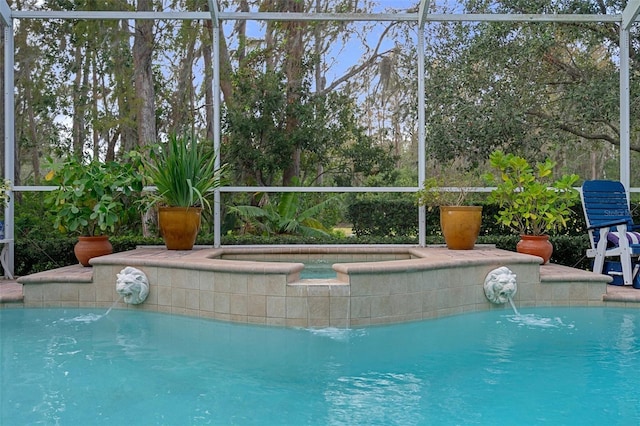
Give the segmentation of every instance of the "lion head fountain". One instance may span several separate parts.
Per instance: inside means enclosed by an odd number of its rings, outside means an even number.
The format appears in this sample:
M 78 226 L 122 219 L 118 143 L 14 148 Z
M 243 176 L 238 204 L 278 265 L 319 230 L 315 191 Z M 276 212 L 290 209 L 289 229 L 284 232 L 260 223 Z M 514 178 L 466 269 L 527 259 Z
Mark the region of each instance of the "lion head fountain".
M 516 275 L 508 268 L 503 266 L 492 270 L 487 276 L 484 283 L 484 289 L 487 299 L 494 304 L 503 304 L 507 302 L 515 295 L 517 290 Z
M 140 304 L 144 302 L 149 293 L 149 286 L 147 276 L 141 271 L 132 267 L 126 267 L 117 274 L 116 287 L 117 293 L 123 296 L 125 303 L 132 304 Z

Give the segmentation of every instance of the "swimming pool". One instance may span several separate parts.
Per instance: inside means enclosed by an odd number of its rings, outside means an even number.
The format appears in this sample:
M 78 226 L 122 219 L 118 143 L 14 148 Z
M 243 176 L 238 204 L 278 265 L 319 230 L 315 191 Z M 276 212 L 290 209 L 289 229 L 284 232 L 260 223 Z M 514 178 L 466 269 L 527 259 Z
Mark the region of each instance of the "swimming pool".
M 101 310 L 45 309 L 0 309 L 2 372 L 0 384 L 0 424 L 141 424 L 337 425 L 548 424 L 638 424 L 640 420 L 640 310 L 605 308 L 544 308 L 521 311 L 518 317 L 508 310 L 496 310 L 404 324 L 353 329 L 313 330 L 252 326 L 146 312 L 113 310 L 106 317 Z

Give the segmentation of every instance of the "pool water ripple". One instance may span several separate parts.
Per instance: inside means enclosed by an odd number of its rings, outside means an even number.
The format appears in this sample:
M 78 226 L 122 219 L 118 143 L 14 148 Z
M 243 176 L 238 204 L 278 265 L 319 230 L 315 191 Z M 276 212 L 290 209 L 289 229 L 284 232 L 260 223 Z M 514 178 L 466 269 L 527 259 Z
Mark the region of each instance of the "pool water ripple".
M 80 424 L 175 425 L 226 424 L 255 425 L 314 425 L 571 424 L 640 424 L 640 309 L 550 308 L 523 311 L 517 321 L 509 311 L 499 310 L 413 323 L 348 330 L 309 330 L 241 325 L 153 313 L 115 310 L 97 321 L 72 320 L 104 313 L 92 310 L 34 309 L 0 310 L 2 373 L 0 381 L 0 424 Z

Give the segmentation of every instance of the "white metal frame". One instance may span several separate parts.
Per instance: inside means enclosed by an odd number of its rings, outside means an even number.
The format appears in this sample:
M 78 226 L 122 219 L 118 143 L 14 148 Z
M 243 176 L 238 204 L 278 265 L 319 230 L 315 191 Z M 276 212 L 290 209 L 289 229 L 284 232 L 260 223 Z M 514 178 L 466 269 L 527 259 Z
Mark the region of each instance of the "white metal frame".
M 390 21 L 415 22 L 418 26 L 418 168 L 418 187 L 355 188 L 351 187 L 224 187 L 216 190 L 214 208 L 215 246 L 220 246 L 220 192 L 248 192 L 253 191 L 276 192 L 415 192 L 424 184 L 426 169 L 425 147 L 424 30 L 426 22 L 445 21 L 457 21 L 476 22 L 484 21 L 523 22 L 620 22 L 620 179 L 629 192 L 630 184 L 629 32 L 640 11 L 640 0 L 629 0 L 624 12 L 618 15 L 536 14 L 429 14 L 430 0 L 421 0 L 417 13 L 390 13 L 368 14 L 353 13 L 333 14 L 253 12 L 219 12 L 216 0 L 208 0 L 210 12 L 178 12 L 80 11 L 13 11 L 5 0 L 0 0 L 0 18 L 5 26 L 5 88 L 4 92 L 5 112 L 5 177 L 13 180 L 15 171 L 14 164 L 15 145 L 14 132 L 14 66 L 13 21 L 17 19 L 99 19 L 203 20 L 211 19 L 217 30 L 222 20 L 256 20 L 260 21 L 279 20 L 312 21 L 368 21 L 377 22 Z M 220 145 L 220 96 L 214 96 L 214 149 L 219 153 Z M 13 197 L 5 211 L 5 230 L 7 239 L 14 240 L 14 208 Z M 419 244 L 424 247 L 426 231 L 425 210 L 422 206 L 419 210 Z M 219 63 L 220 46 L 219 32 L 213 31 L 213 62 Z M 10 242 L 8 252 L 8 272 L 13 273 L 14 243 Z M 214 92 L 219 93 L 220 85 L 219 67 L 214 67 Z M 13 188 L 16 191 L 46 190 L 50 188 L 22 186 Z

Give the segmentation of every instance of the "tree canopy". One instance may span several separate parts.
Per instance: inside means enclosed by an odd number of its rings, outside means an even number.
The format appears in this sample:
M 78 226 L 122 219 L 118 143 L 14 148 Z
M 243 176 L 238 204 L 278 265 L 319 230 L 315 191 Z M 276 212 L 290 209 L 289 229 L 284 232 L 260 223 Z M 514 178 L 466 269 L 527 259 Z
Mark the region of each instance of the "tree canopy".
M 41 184 L 43 172 L 40 158 L 70 153 L 106 160 L 121 159 L 128 150 L 154 142 L 176 131 L 191 131 L 212 139 L 215 96 L 222 98 L 222 158 L 233 172 L 233 184 L 267 186 L 300 182 L 317 185 L 399 184 L 417 182 L 417 30 L 414 22 L 277 21 L 224 21 L 218 30 L 209 20 L 103 20 L 21 19 L 15 29 L 16 139 L 16 184 Z M 426 73 L 426 135 L 430 174 L 454 162 L 469 168 L 485 166 L 489 153 L 499 148 L 535 159 L 553 156 L 561 167 L 586 177 L 614 176 L 619 140 L 619 23 L 612 22 L 538 23 L 512 22 L 428 22 L 425 35 Z M 505 0 L 497 2 L 471 0 L 460 3 L 431 3 L 432 12 L 507 13 L 571 13 L 620 14 L 627 2 Z M 24 0 L 9 2 L 13 9 L 73 10 L 208 11 L 208 0 Z M 225 0 L 218 3 L 223 11 L 328 12 L 370 12 L 378 2 L 374 0 Z M 638 74 L 638 25 L 631 32 L 631 75 Z M 219 31 L 221 43 L 220 64 L 212 63 L 212 32 Z M 632 117 L 638 116 L 638 80 L 632 79 L 631 99 Z M 640 124 L 633 119 L 631 150 L 640 151 Z M 219 66 L 221 93 L 212 93 L 214 68 Z M 410 9 L 389 11 L 416 12 L 417 0 Z

